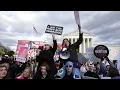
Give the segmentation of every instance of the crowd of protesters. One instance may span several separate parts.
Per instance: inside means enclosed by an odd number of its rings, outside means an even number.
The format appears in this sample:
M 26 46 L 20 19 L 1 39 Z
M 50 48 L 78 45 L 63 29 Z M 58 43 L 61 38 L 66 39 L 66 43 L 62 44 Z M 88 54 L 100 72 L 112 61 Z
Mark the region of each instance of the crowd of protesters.
M 56 40 L 54 35 L 52 35 L 53 37 L 53 46 L 47 43 L 43 46 L 39 47 L 40 51 L 38 56 L 36 56 L 36 59 L 31 58 L 24 63 L 16 61 L 13 56 L 9 57 L 3 56 L 1 61 L 0 62 L 0 79 L 70 79 L 102 79 L 106 78 L 113 79 L 120 79 L 119 70 L 118 72 L 117 65 L 117 60 L 113 60 L 113 62 L 110 61 L 108 57 L 104 57 L 102 61 L 101 59 L 101 62 L 94 63 L 94 62 L 88 60 L 87 62 L 83 63 L 79 63 L 78 60 L 77 52 L 76 50 L 82 42 L 83 40 L 83 33 L 79 33 L 79 38 L 75 43 L 71 44 L 68 39 L 64 39 L 62 43 L 62 48 L 66 48 L 69 53 L 70 53 L 70 57 L 69 58 L 65 60 L 61 58 L 58 58 L 60 59 L 56 61 L 55 62 L 54 57 L 57 47 L 57 40 Z

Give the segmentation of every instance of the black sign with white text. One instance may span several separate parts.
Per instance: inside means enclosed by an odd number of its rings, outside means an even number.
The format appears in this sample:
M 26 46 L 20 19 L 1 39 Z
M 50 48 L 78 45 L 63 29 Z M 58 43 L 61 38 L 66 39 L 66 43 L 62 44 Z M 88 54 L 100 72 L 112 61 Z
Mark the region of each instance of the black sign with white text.
M 95 47 L 94 50 L 94 55 L 99 58 L 107 57 L 109 55 L 109 51 L 107 47 L 103 45 L 99 45 Z
M 48 25 L 46 29 L 45 33 L 49 33 L 58 35 L 62 35 L 63 29 L 63 27 L 58 26 Z

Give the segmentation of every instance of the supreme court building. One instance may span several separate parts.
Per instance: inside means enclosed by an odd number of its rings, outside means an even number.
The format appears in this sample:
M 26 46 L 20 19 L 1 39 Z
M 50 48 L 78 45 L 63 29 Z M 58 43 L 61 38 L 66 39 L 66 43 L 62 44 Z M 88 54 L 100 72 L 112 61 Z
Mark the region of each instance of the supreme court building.
M 82 53 L 86 53 L 86 48 L 93 47 L 93 37 L 94 39 L 93 35 L 89 33 L 83 32 L 83 42 L 84 43 L 80 44 L 79 48 L 79 52 Z M 77 41 L 77 40 L 79 37 L 79 31 L 74 31 L 76 32 L 69 33 L 63 36 L 63 37 L 68 39 L 71 43 L 72 44 Z
M 85 50 L 89 48 L 93 50 L 95 46 L 99 45 L 98 44 L 94 44 L 93 41 L 94 37 L 95 39 L 94 35 L 91 34 L 86 32 L 83 32 L 83 40 L 82 45 L 81 43 L 78 49 L 78 52 L 84 54 L 88 53 L 89 52 L 85 52 L 87 51 Z M 117 59 L 118 55 L 120 52 L 120 45 L 110 44 L 102 44 L 104 45 L 108 47 L 109 51 L 109 56 L 108 56 L 111 60 L 116 59 Z M 77 41 L 77 40 L 79 37 L 79 31 L 78 30 L 64 35 L 63 34 L 63 38 L 65 38 L 69 39 L 69 40 L 71 43 L 72 44 Z M 93 54 L 93 51 L 90 52 Z M 103 43 L 99 43 L 101 44 Z

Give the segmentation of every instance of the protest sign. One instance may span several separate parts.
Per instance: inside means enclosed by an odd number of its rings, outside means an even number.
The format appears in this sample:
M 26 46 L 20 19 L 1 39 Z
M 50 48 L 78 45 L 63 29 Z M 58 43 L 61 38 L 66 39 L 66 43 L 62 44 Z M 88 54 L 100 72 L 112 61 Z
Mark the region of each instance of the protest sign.
M 94 54 L 97 58 L 101 58 L 106 57 L 109 55 L 109 50 L 106 46 L 102 45 L 99 45 L 95 47 L 94 50 Z
M 18 40 L 17 48 L 16 51 L 19 51 L 20 46 L 26 46 L 27 48 L 27 43 L 28 45 L 30 41 L 28 40 Z
M 45 31 L 45 33 L 55 34 L 58 35 L 62 35 L 63 29 L 64 28 L 60 26 L 48 25 Z
M 76 24 L 80 26 L 80 20 L 79 15 L 79 11 L 74 11 L 74 13 Z
M 25 63 L 27 54 L 28 48 L 26 47 L 20 46 L 18 56 L 17 55 L 16 61 L 22 62 Z

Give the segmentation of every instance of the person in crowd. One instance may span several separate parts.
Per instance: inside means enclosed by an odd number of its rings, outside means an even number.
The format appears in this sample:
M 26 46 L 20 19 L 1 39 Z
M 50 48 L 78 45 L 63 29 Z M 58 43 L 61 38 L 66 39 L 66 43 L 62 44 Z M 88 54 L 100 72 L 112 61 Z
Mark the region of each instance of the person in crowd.
M 0 65 L 0 79 L 9 79 L 7 76 L 8 72 L 7 67 L 4 65 Z
M 32 60 L 31 61 L 31 65 L 30 63 L 31 71 L 33 72 L 33 76 L 35 74 L 35 70 L 36 66 L 35 59 L 34 59 Z
M 77 51 L 76 49 L 80 47 L 79 46 L 83 41 L 83 33 L 80 33 L 80 29 L 81 29 L 79 25 L 78 24 L 79 30 L 79 37 L 77 41 L 75 43 L 71 44 L 67 38 L 63 39 L 62 46 L 62 48 L 66 48 L 69 53 L 70 53 L 70 57 L 68 59 L 65 63 L 69 60 L 69 61 L 74 62 L 72 63 L 78 62 L 78 58 Z M 74 67 L 73 70 L 74 73 L 78 72 L 77 73 L 77 74 L 80 78 L 79 74 L 80 76 L 80 72 L 78 68 Z M 61 57 L 60 59 L 62 61 L 63 61 Z
M 52 49 L 52 45 L 51 45 L 48 43 L 45 44 L 40 52 L 39 56 L 36 57 L 36 61 L 39 62 L 38 65 L 38 70 L 40 66 L 45 62 L 49 65 L 49 69 L 51 73 L 52 74 L 56 74 L 57 72 L 57 71 L 54 61 L 54 55 L 56 51 L 57 47 L 57 40 L 56 40 L 54 35 L 52 35 L 53 39 L 53 47 Z
M 85 75 L 83 74 L 87 72 L 86 66 L 85 63 L 80 67 L 80 70 L 81 76 Z
M 108 74 L 110 66 L 107 62 L 106 67 L 106 71 L 108 77 Z
M 3 58 L 2 59 L 0 62 L 0 65 L 3 66 L 5 66 L 7 69 L 7 77 L 12 78 L 11 74 L 12 76 L 10 63 L 9 59 Z
M 37 70 L 35 77 L 34 75 L 34 79 L 54 79 L 54 75 L 52 76 L 51 76 L 49 68 L 49 65 L 47 63 L 43 63 L 40 67 L 38 71 Z
M 26 67 L 22 74 L 19 76 L 15 78 L 17 79 L 32 79 L 32 75 L 31 68 L 30 67 Z
M 118 65 L 117 61 L 118 60 L 113 60 L 113 63 L 117 69 L 117 63 Z
M 100 72 L 100 63 L 97 62 L 96 66 L 96 70 L 95 70 L 98 75 L 102 74 Z
M 23 63 L 21 62 L 17 62 L 19 63 L 11 66 L 9 72 L 10 70 L 11 76 L 12 79 L 16 78 L 16 74 L 17 75 L 23 71 L 26 67 L 27 66 L 27 62 Z
M 70 80 L 74 79 L 74 76 L 72 72 L 73 70 L 73 63 L 70 61 L 68 61 L 65 66 L 65 77 L 64 75 L 63 79 L 67 79 Z
M 62 46 L 62 48 L 67 48 L 67 52 L 68 50 L 70 54 L 70 56 L 69 60 L 73 62 L 74 64 L 74 62 L 78 62 L 78 57 L 76 49 L 80 47 L 79 46 L 83 41 L 83 33 L 80 33 L 80 28 L 79 30 L 79 38 L 75 43 L 71 44 L 67 38 L 63 39 Z
M 93 63 L 89 63 L 89 70 L 83 75 L 86 76 L 96 78 L 100 79 L 98 75 L 94 70 L 94 64 Z
M 110 79 L 120 79 L 120 75 L 118 70 L 116 68 L 112 67 L 109 68 L 108 76 L 112 78 Z
M 63 67 L 63 63 L 58 60 L 58 61 L 55 62 L 55 65 L 58 71 L 60 69 Z
M 20 61 L 18 64 L 15 63 L 11 65 L 10 62 L 10 60 L 8 59 L 3 59 L 0 61 L 0 65 L 5 65 L 7 67 L 8 73 L 8 77 L 12 79 L 14 79 L 18 73 L 22 72 L 25 68 L 26 67 L 26 63 L 21 63 L 20 65 Z

